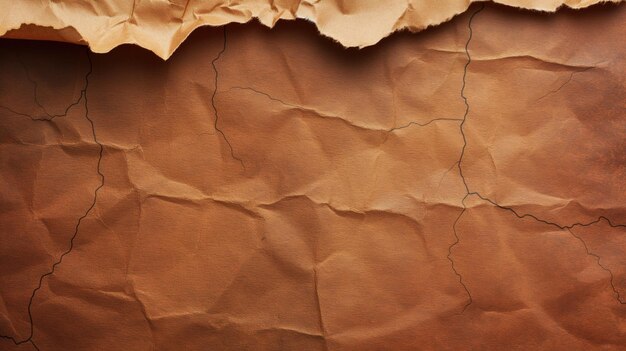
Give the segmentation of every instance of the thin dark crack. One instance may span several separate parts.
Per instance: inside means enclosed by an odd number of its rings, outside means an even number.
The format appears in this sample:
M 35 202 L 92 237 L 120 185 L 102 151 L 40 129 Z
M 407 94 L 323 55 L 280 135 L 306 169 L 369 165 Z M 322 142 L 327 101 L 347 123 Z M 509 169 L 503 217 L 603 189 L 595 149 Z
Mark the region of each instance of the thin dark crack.
M 427 126 L 435 122 L 442 121 L 456 121 L 460 122 L 464 120 L 457 118 L 438 118 L 432 119 L 422 123 L 416 121 L 412 121 L 404 125 L 387 129 L 376 129 L 368 128 L 364 126 L 357 125 L 340 117 L 323 115 L 318 112 L 318 116 L 319 115 L 324 118 L 328 118 L 339 119 L 353 126 L 361 129 L 377 131 L 382 131 L 388 133 L 398 130 L 404 129 L 409 127 L 415 125 L 422 127 Z M 236 90 L 244 90 L 251 91 L 260 95 L 262 95 L 273 101 L 277 102 L 283 105 L 291 108 L 296 109 L 311 110 L 308 108 L 289 103 L 273 96 L 263 91 L 250 87 L 233 86 L 225 91 Z
M 215 99 L 218 89 L 218 77 L 219 73 L 216 66 L 216 63 L 220 58 L 226 49 L 226 43 L 227 39 L 226 34 L 226 26 L 223 29 L 223 46 L 221 50 L 218 54 L 212 61 L 212 66 L 215 73 L 215 88 L 212 95 L 211 99 L 211 103 L 213 108 L 215 117 L 214 122 L 214 127 L 217 132 L 221 134 L 224 140 L 228 146 L 230 151 L 231 157 L 239 162 L 244 170 L 245 172 L 245 166 L 243 160 L 235 155 L 232 145 L 222 130 L 218 126 L 218 121 L 219 117 L 217 108 L 215 104 Z
M 460 156 L 457 164 L 459 169 L 459 173 L 466 189 L 466 193 L 469 194 L 470 190 L 465 178 L 463 174 L 462 165 L 463 158 L 467 144 L 467 140 L 464 131 L 464 126 L 467 120 L 467 117 L 470 111 L 470 107 L 468 99 L 465 94 L 467 73 L 469 65 L 470 65 L 472 60 L 469 51 L 469 45 L 472 39 L 473 33 L 472 26 L 472 22 L 475 16 L 484 9 L 485 5 L 483 3 L 480 8 L 473 13 L 470 17 L 468 24 L 469 35 L 465 45 L 465 51 L 467 58 L 466 65 L 465 63 L 462 79 L 462 85 L 460 95 L 463 100 L 465 105 L 465 109 L 461 124 L 459 128 L 463 139 L 463 144 Z
M 29 114 L 15 110 L 9 107 L 0 104 L 0 108 L 10 112 L 16 115 L 29 118 L 34 121 L 42 122 L 49 122 L 55 119 L 55 118 L 66 117 L 71 109 L 76 106 L 80 104 L 81 100 L 84 98 L 85 88 L 81 92 L 77 100 L 68 105 L 65 110 L 62 114 L 57 114 L 51 115 L 47 114 L 46 116 L 33 116 Z
M 81 99 L 84 99 L 85 117 L 90 124 L 94 142 L 98 145 L 99 149 L 97 165 L 96 170 L 100 179 L 99 185 L 94 189 L 93 200 L 82 216 L 79 217 L 76 223 L 72 237 L 70 239 L 69 248 L 60 255 L 57 261 L 53 263 L 49 271 L 40 276 L 37 287 L 32 291 L 28 306 L 28 311 L 30 328 L 29 335 L 26 339 L 18 341 L 15 337 L 0 335 L 1 338 L 10 339 L 16 345 L 20 345 L 26 343 L 31 343 L 38 351 L 39 349 L 33 340 L 34 334 L 34 323 L 32 311 L 32 306 L 38 291 L 42 288 L 44 280 L 48 277 L 53 275 L 56 269 L 63 261 L 64 257 L 71 253 L 74 247 L 74 241 L 78 235 L 81 223 L 91 212 L 94 208 L 97 202 L 98 193 L 103 186 L 105 179 L 101 169 L 102 157 L 103 159 L 104 146 L 98 141 L 94 122 L 89 116 L 87 93 L 89 82 L 89 77 L 92 73 L 93 67 L 89 49 L 85 49 L 89 65 L 89 69 L 85 76 L 85 86 L 81 93 Z
M 467 73 L 468 68 L 472 60 L 469 50 L 469 45 L 471 41 L 473 33 L 471 25 L 474 18 L 478 13 L 484 9 L 484 4 L 471 15 L 468 24 L 469 36 L 465 46 L 465 51 L 467 59 L 464 69 L 461 92 L 461 96 L 465 105 L 465 112 L 460 126 L 460 130 L 463 140 L 463 144 L 459 160 L 455 163 L 458 167 L 460 176 L 467 192 L 461 201 L 463 209 L 453 224 L 453 229 L 455 240 L 449 247 L 447 259 L 450 260 L 453 271 L 458 276 L 460 284 L 463 286 L 468 296 L 468 303 L 463 307 L 462 313 L 470 306 L 473 300 L 470 292 L 464 283 L 462 277 L 455 267 L 452 257 L 452 249 L 461 242 L 456 227 L 459 221 L 466 210 L 465 200 L 470 196 L 474 195 L 498 208 L 509 211 L 519 218 L 530 218 L 536 221 L 552 226 L 561 230 L 567 230 L 580 240 L 583 244 L 589 255 L 596 257 L 599 266 L 610 274 L 611 278 L 610 283 L 619 303 L 626 304 L 621 297 L 613 282 L 613 273 L 607 268 L 600 264 L 600 256 L 591 253 L 583 240 L 572 233 L 571 229 L 575 227 L 587 227 L 598 223 L 604 220 L 612 227 L 621 227 L 626 228 L 626 224 L 615 224 L 608 218 L 604 216 L 600 216 L 596 219 L 592 221 L 584 223 L 580 222 L 564 225 L 540 218 L 532 214 L 521 214 L 511 207 L 503 206 L 488 198 L 483 196 L 477 192 L 471 191 L 466 179 L 463 174 L 462 162 L 467 145 L 467 140 L 464 132 L 464 128 L 470 109 L 470 105 L 467 97 L 465 93 Z M 579 72 L 573 72 L 565 82 L 555 90 L 548 93 L 540 98 L 539 100 L 549 95 L 557 92 L 572 80 L 574 74 Z M 580 72 L 583 72 L 591 68 L 588 68 Z
M 618 290 L 614 284 L 614 276 L 612 271 L 600 263 L 601 257 L 598 255 L 591 252 L 582 238 L 574 234 L 571 229 L 578 227 L 588 227 L 604 221 L 611 227 L 616 228 L 626 228 L 626 224 L 613 223 L 610 219 L 604 216 L 600 216 L 595 220 L 587 222 L 576 222 L 568 225 L 564 225 L 537 217 L 536 215 L 530 214 L 521 214 L 514 209 L 513 208 L 501 205 L 477 192 L 472 192 L 467 195 L 469 196 L 474 195 L 496 207 L 497 208 L 508 211 L 515 215 L 517 218 L 522 219 L 528 218 L 555 228 L 561 230 L 567 230 L 568 232 L 582 243 L 588 255 L 596 258 L 596 261 L 599 267 L 608 272 L 610 276 L 610 284 L 617 301 L 621 304 L 626 304 L 626 301 L 623 300 Z
M 413 125 L 418 125 L 416 126 L 424 127 L 429 125 L 432 123 L 439 121 L 457 121 L 461 122 L 464 120 L 457 118 L 436 118 L 423 123 L 412 121 L 410 122 L 405 125 L 391 128 L 386 131 L 389 133 L 398 130 L 404 129 L 409 127 Z
M 573 77 L 576 72 L 571 72 L 567 80 L 563 83 L 556 89 L 548 92 L 542 96 L 537 99 L 537 101 L 539 101 L 545 98 L 550 95 L 557 93 L 559 91 L 572 80 Z
M 585 72 L 594 67 L 588 67 L 579 71 L 575 71 L 571 72 L 567 80 L 563 83 L 556 89 L 548 92 L 542 96 L 537 99 L 537 101 L 539 101 L 549 96 L 558 92 L 565 86 L 572 81 L 574 75 L 578 73 Z
M 459 244 L 460 240 L 456 228 L 457 224 L 465 212 L 465 199 L 470 195 L 466 195 L 461 201 L 464 208 L 461 211 L 455 220 L 453 224 L 453 230 L 455 241 L 449 246 L 448 251 L 447 259 L 450 261 L 452 270 L 458 278 L 459 282 L 462 286 L 468 296 L 468 300 L 459 314 L 464 313 L 467 308 L 473 303 L 473 299 L 471 293 L 466 285 L 463 281 L 463 277 L 456 269 L 454 260 L 452 258 L 452 250 L 455 246 Z
M 602 265 L 600 256 L 590 251 L 585 241 L 579 236 L 574 233 L 571 228 L 567 228 L 567 230 L 572 236 L 580 241 L 584 247 L 586 251 L 587 255 L 594 257 L 599 267 L 609 273 L 610 278 L 609 281 L 615 297 L 617 301 L 621 304 L 626 304 L 626 301 L 622 300 L 620 293 L 614 284 L 614 276 L 612 271 L 608 268 Z
M 3 109 L 12 113 L 16 115 L 28 118 L 34 121 L 38 121 L 49 122 L 55 119 L 55 118 L 66 117 L 72 108 L 79 105 L 81 101 L 85 96 L 88 83 L 87 81 L 87 77 L 85 77 L 85 84 L 81 90 L 81 92 L 77 99 L 68 105 L 65 109 L 63 113 L 59 114 L 50 114 L 39 100 L 38 97 L 38 84 L 30 75 L 29 71 L 21 60 L 19 61 L 23 68 L 27 78 L 33 85 L 34 93 L 34 100 L 35 104 L 43 110 L 45 114 L 44 116 L 36 116 L 15 110 L 7 106 L 0 105 L 0 109 Z
M 468 300 L 460 313 L 462 314 L 473 302 L 472 296 L 461 275 L 456 268 L 452 255 L 452 249 L 460 243 L 460 238 L 457 231 L 457 225 L 466 210 L 465 200 L 469 197 L 470 193 L 469 187 L 462 171 L 462 162 L 467 144 L 467 140 L 464 132 L 464 128 L 470 109 L 469 101 L 465 95 L 466 81 L 468 68 L 472 60 L 469 51 L 469 45 L 472 39 L 473 34 L 472 25 L 475 16 L 484 9 L 485 5 L 483 4 L 476 11 L 472 13 L 469 19 L 468 24 L 469 35 L 465 45 L 465 52 L 467 57 L 467 61 L 464 67 L 462 79 L 462 85 L 460 93 L 465 105 L 465 109 L 463 117 L 459 127 L 461 135 L 463 139 L 463 144 L 459 158 L 456 164 L 459 170 L 459 174 L 466 190 L 466 194 L 461 201 L 463 208 L 453 224 L 453 230 L 455 241 L 449 246 L 447 258 L 451 262 L 451 267 L 468 296 Z
M 47 110 L 43 104 L 39 101 L 38 96 L 38 84 L 36 80 L 31 77 L 30 72 L 27 68 L 23 61 L 20 59 L 18 60 L 26 76 L 29 81 L 33 86 L 33 93 L 35 104 L 44 111 L 44 112 L 48 117 L 52 117 L 52 116 Z
M 457 165 L 458 163 L 458 161 L 457 161 L 448 169 L 444 172 L 438 183 L 437 192 L 440 190 L 442 183 L 448 173 L 452 171 Z
M 526 218 L 531 218 L 539 222 L 552 226 L 561 230 L 570 229 L 576 227 L 586 227 L 591 226 L 600 222 L 603 220 L 606 221 L 609 226 L 616 228 L 620 227 L 622 228 L 626 228 L 626 224 L 615 223 L 611 220 L 604 216 L 600 216 L 596 219 L 592 221 L 586 222 L 576 222 L 571 224 L 565 225 L 554 222 L 540 218 L 533 214 L 521 214 L 511 207 L 501 205 L 494 201 L 484 196 L 477 192 L 471 192 L 467 195 L 474 195 L 498 208 L 512 212 L 515 216 L 521 219 Z

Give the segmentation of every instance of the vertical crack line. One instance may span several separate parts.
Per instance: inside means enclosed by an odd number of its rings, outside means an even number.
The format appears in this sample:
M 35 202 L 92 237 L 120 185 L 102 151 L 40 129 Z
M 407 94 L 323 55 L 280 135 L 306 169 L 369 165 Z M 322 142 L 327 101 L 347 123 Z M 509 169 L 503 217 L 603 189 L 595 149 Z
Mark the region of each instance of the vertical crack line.
M 469 51 L 469 46 L 473 36 L 472 23 L 476 15 L 484 9 L 485 5 L 483 3 L 480 8 L 475 11 L 470 17 L 468 24 L 469 35 L 465 45 L 465 52 L 467 59 L 464 69 L 462 79 L 462 85 L 460 93 L 465 105 L 465 109 L 463 117 L 459 127 L 461 135 L 463 139 L 463 144 L 458 162 L 459 173 L 465 186 L 466 192 L 468 195 L 470 192 L 469 187 L 463 174 L 462 166 L 462 162 L 467 144 L 467 140 L 464 131 L 464 126 L 467 120 L 468 115 L 470 111 L 470 105 L 467 96 L 465 95 L 467 72 L 472 60 Z
M 213 69 L 215 73 L 215 79 L 214 83 L 215 87 L 211 97 L 211 101 L 212 107 L 214 111 L 214 128 L 222 137 L 226 143 L 228 145 L 231 157 L 236 160 L 240 163 L 245 172 L 245 166 L 243 160 L 235 155 L 234 150 L 231 143 L 227 138 L 224 132 L 218 127 L 218 123 L 219 117 L 218 110 L 215 103 L 215 98 L 217 94 L 218 88 L 218 79 L 219 73 L 216 66 L 216 63 L 220 58 L 226 49 L 227 36 L 226 35 L 226 28 L 224 25 L 223 30 L 223 46 L 221 50 L 215 58 L 211 62 Z
M 466 293 L 468 297 L 467 301 L 463 308 L 459 314 L 464 313 L 467 308 L 473 303 L 473 299 L 471 293 L 466 285 L 463 281 L 463 277 L 456 269 L 454 260 L 452 258 L 452 249 L 461 242 L 459 237 L 456 226 L 465 212 L 466 208 L 464 202 L 468 195 L 466 195 L 462 200 L 463 208 L 455 220 L 453 224 L 453 230 L 455 241 L 449 246 L 447 258 L 450 262 L 452 270 L 458 278 L 459 283 L 461 284 Z
M 45 114 L 48 118 L 52 118 L 52 116 L 41 103 L 38 98 L 38 84 L 36 80 L 32 78 L 29 71 L 21 58 L 18 57 L 18 61 L 20 64 L 25 74 L 27 79 L 31 84 L 33 87 L 34 102 Z
M 470 196 L 470 191 L 466 180 L 463 174 L 462 165 L 463 158 L 467 144 L 467 140 L 464 130 L 464 126 L 467 120 L 468 115 L 470 111 L 470 105 L 468 99 L 465 94 L 467 73 L 472 60 L 469 51 L 469 46 L 473 36 L 472 23 L 476 15 L 484 9 L 485 5 L 483 3 L 482 6 L 472 13 L 469 19 L 468 24 L 469 35 L 465 44 L 465 52 L 467 59 L 464 67 L 460 95 L 463 100 L 465 105 L 465 109 L 462 120 L 459 126 L 460 133 L 463 140 L 463 144 L 459 158 L 456 164 L 458 167 L 459 173 L 466 191 L 465 196 L 461 199 L 462 210 L 454 222 L 452 227 L 454 235 L 455 241 L 449 246 L 447 258 L 450 261 L 452 270 L 458 278 L 459 282 L 467 294 L 467 302 L 459 314 L 464 313 L 467 308 L 473 303 L 473 298 L 467 286 L 463 281 L 462 275 L 458 271 L 455 266 L 455 263 L 452 257 L 452 249 L 460 243 L 460 238 L 457 229 L 457 225 L 467 208 L 464 201 Z
M 580 236 L 575 234 L 569 227 L 565 229 L 575 238 L 580 241 L 584 248 L 588 256 L 594 257 L 595 260 L 598 266 L 609 274 L 610 277 L 609 282 L 612 289 L 615 297 L 617 301 L 621 304 L 626 304 L 626 302 L 622 299 L 619 291 L 614 284 L 614 275 L 612 271 L 601 263 L 601 257 L 598 255 L 590 251 L 585 241 Z
M 42 287 L 45 279 L 54 274 L 58 266 L 62 263 L 64 258 L 74 249 L 74 242 L 78 235 L 80 227 L 83 221 L 94 209 L 97 202 L 98 193 L 104 185 L 105 178 L 101 169 L 104 147 L 99 141 L 97 137 L 94 121 L 89 116 L 87 90 L 88 92 L 89 78 L 93 70 L 93 66 L 89 50 L 90 49 L 86 48 L 86 54 L 89 65 L 89 69 L 85 76 L 85 85 L 81 93 L 81 100 L 84 100 L 85 114 L 85 119 L 89 122 L 94 142 L 97 144 L 99 149 L 96 170 L 100 179 L 98 186 L 94 189 L 92 203 L 78 219 L 75 225 L 74 230 L 69 242 L 69 246 L 52 265 L 49 271 L 40 276 L 37 287 L 32 292 L 29 301 L 28 310 L 30 329 L 29 335 L 26 339 L 18 341 L 15 337 L 1 335 L 0 338 L 11 339 L 15 345 L 27 343 L 31 343 L 35 349 L 39 350 L 33 340 L 34 334 L 34 321 L 32 311 L 32 306 L 38 292 Z
M 574 234 L 571 229 L 577 226 L 586 227 L 597 223 L 604 219 L 612 227 L 626 227 L 624 224 L 615 224 L 608 218 L 604 216 L 599 216 L 596 220 L 586 223 L 579 222 L 568 225 L 563 225 L 540 218 L 532 214 L 519 214 L 514 208 L 503 206 L 475 191 L 471 191 L 467 182 L 463 174 L 462 164 L 463 158 L 467 144 L 467 140 L 464 129 L 470 110 L 469 100 L 465 94 L 466 82 L 468 68 L 472 60 L 469 51 L 469 47 L 473 34 L 472 23 L 476 15 L 484 9 L 485 5 L 483 5 L 471 15 L 468 23 L 469 35 L 465 45 L 465 52 L 467 59 L 464 69 L 462 82 L 461 93 L 460 93 L 465 105 L 465 110 L 462 121 L 460 124 L 460 132 L 463 139 L 463 144 L 457 166 L 467 194 L 462 198 L 462 210 L 453 225 L 455 240 L 449 248 L 447 257 L 450 261 L 454 272 L 458 277 L 460 283 L 467 292 L 469 302 L 463 307 L 462 314 L 472 302 L 472 297 L 467 287 L 463 282 L 462 277 L 456 269 L 452 257 L 452 249 L 459 244 L 460 240 L 456 228 L 457 224 L 467 208 L 464 201 L 471 195 L 476 195 L 481 199 L 490 203 L 498 208 L 512 212 L 517 218 L 522 219 L 528 217 L 544 224 L 554 226 L 562 230 L 568 230 L 570 234 L 579 240 L 585 248 L 587 254 L 595 258 L 597 263 L 601 268 L 609 273 L 611 286 L 617 301 L 621 304 L 626 304 L 615 285 L 613 272 L 605 266 L 601 264 L 601 257 L 591 252 L 582 238 Z M 572 80 L 575 71 L 569 77 L 558 89 L 547 94 L 555 93 Z

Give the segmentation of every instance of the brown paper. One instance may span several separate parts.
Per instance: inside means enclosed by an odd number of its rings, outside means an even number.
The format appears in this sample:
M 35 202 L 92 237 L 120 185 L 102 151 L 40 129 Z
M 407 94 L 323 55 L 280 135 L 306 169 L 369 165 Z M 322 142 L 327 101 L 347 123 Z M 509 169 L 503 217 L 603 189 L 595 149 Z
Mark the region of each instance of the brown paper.
M 167 62 L 136 46 L 121 46 L 106 54 L 93 54 L 85 47 L 64 43 L 0 39 L 0 350 L 621 350 L 626 348 L 626 172 L 624 108 L 625 5 L 603 5 L 575 11 L 566 8 L 550 15 L 477 3 L 451 21 L 418 33 L 397 33 L 372 47 L 348 50 L 317 34 L 332 27 L 319 10 L 316 25 L 302 21 L 280 22 L 272 29 L 253 23 L 195 30 Z M 85 19 L 68 32 L 48 31 L 72 42 L 85 39 L 95 51 L 107 51 L 122 42 L 109 17 Z M 261 17 L 266 24 L 291 15 L 277 2 L 273 10 L 211 10 L 201 21 L 217 16 L 222 23 Z M 141 38 L 127 28 L 124 36 L 166 58 L 183 36 L 173 39 L 169 26 L 160 33 L 163 47 L 153 46 L 153 31 Z M 57 2 L 41 13 L 13 13 L 10 17 L 29 16 L 39 27 L 62 13 Z M 418 28 L 452 15 L 404 19 Z M 346 45 L 372 44 L 388 32 L 361 42 L 347 40 Z M 152 11 L 155 27 L 168 12 Z M 137 1 L 135 13 L 139 16 L 149 3 Z M 83 5 L 85 13 L 99 13 Z M 110 3 L 109 13 L 120 12 Z M 351 12 L 347 4 L 337 11 Z

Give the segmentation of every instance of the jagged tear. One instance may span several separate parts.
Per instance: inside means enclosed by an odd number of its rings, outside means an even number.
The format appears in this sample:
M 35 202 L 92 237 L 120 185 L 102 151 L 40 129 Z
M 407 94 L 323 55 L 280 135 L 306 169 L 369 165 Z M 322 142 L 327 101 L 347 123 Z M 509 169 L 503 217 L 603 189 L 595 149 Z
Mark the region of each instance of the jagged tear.
M 416 31 L 441 24 L 466 11 L 472 3 L 485 0 L 451 0 L 443 1 L 421 0 L 388 0 L 384 1 L 342 0 L 317 1 L 305 0 L 284 0 L 280 1 L 252 0 L 240 2 L 222 1 L 193 1 L 187 0 L 165 1 L 137 1 L 109 0 L 96 2 L 88 0 L 44 2 L 33 0 L 0 0 L 5 15 L 0 15 L 0 34 L 12 38 L 58 40 L 74 43 L 87 43 L 94 52 L 103 53 L 123 44 L 134 44 L 152 51 L 163 59 L 167 59 L 196 28 L 203 26 L 219 26 L 231 23 L 243 23 L 255 19 L 272 28 L 279 20 L 303 18 L 314 22 L 321 34 L 334 39 L 346 47 L 364 47 L 373 45 L 393 32 L 406 29 Z M 580 9 L 600 3 L 618 3 L 622 0 L 493 0 L 493 2 L 527 10 L 553 12 L 562 7 Z

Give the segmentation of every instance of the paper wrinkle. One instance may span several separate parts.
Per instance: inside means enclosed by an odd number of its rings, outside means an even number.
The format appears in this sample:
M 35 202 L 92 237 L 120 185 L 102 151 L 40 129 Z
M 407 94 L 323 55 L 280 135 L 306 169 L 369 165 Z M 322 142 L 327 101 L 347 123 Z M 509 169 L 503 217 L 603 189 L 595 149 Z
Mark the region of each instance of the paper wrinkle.
M 60 40 L 76 43 L 87 43 L 94 52 L 105 53 L 122 44 L 135 44 L 150 50 L 163 59 L 168 59 L 194 29 L 203 26 L 219 26 L 231 23 L 244 23 L 256 18 L 266 26 L 273 27 L 279 19 L 288 20 L 299 18 L 309 19 L 315 23 L 320 33 L 337 41 L 346 47 L 364 47 L 373 45 L 393 32 L 403 30 L 418 31 L 441 24 L 466 11 L 471 4 L 481 0 L 454 0 L 438 2 L 423 0 L 360 1 L 354 0 L 313 1 L 309 0 L 266 1 L 254 0 L 231 3 L 223 0 L 207 2 L 189 1 L 182 2 L 133 0 L 134 2 L 110 0 L 95 3 L 83 0 L 54 2 L 47 4 L 34 0 L 13 1 L 1 0 L 0 5 L 5 11 L 0 27 L 0 35 L 7 35 L 14 38 Z M 554 0 L 544 1 L 522 0 L 494 0 L 493 2 L 523 9 L 553 12 L 564 6 L 579 9 L 605 2 L 618 2 L 622 0 Z
M 305 194 L 286 194 L 265 202 L 257 200 L 230 198 L 226 198 L 214 195 L 206 194 L 199 189 L 190 187 L 186 184 L 169 180 L 166 182 L 160 182 L 153 184 L 154 188 L 150 190 L 151 185 L 146 187 L 133 183 L 133 187 L 141 194 L 142 202 L 152 199 L 170 202 L 178 205 L 200 207 L 205 202 L 209 201 L 219 205 L 236 208 L 248 215 L 255 218 L 263 219 L 256 209 L 261 208 L 272 208 L 285 201 L 296 199 L 304 199 L 318 206 L 323 206 L 328 208 L 339 216 L 348 215 L 365 216 L 369 214 L 383 214 L 393 216 L 398 216 L 409 219 L 418 225 L 428 211 L 428 207 L 460 208 L 459 204 L 442 202 L 435 203 L 421 199 L 412 199 L 420 203 L 424 211 L 417 216 L 397 211 L 396 205 L 390 202 L 386 208 L 374 208 L 370 207 L 360 208 L 353 208 L 348 205 L 339 204 L 331 200 L 315 199 L 319 197 Z M 517 204 L 514 208 L 523 207 L 523 205 Z M 158 178 L 153 173 L 150 178 Z
M 428 120 L 424 122 L 411 121 L 403 125 L 386 128 L 381 128 L 376 126 L 362 125 L 343 117 L 320 111 L 313 107 L 302 106 L 286 102 L 278 98 L 272 96 L 264 92 L 251 87 L 239 87 L 235 86 L 219 92 L 217 93 L 220 94 L 227 93 L 231 91 L 238 90 L 249 91 L 266 97 L 267 98 L 284 106 L 287 112 L 291 110 L 297 110 L 306 114 L 311 114 L 317 117 L 338 120 L 352 127 L 366 131 L 381 132 L 390 133 L 399 130 L 407 128 L 411 126 L 417 126 L 424 127 L 439 121 L 462 121 L 461 119 L 452 117 L 448 118 L 436 118 Z
M 102 171 L 106 178 L 93 212 L 83 221 L 72 251 L 32 299 L 34 340 L 41 350 L 92 349 L 233 349 L 376 350 L 381 345 L 409 351 L 418 343 L 426 349 L 479 349 L 487 344 L 505 348 L 621 349 L 626 343 L 619 321 L 625 318 L 626 229 L 622 174 L 623 100 L 622 24 L 624 6 L 618 12 L 560 13 L 534 21 L 534 15 L 487 6 L 469 27 L 467 14 L 436 31 L 393 37 L 381 51 L 336 51 L 296 24 L 270 31 L 251 25 L 229 29 L 227 50 L 220 29 L 199 34 L 166 63 L 132 48 L 122 48 L 106 55 L 94 55 L 94 75 L 89 78 L 89 103 L 47 123 L 30 119 L 58 110 L 39 103 L 26 77 L 7 63 L 9 51 L 56 61 L 54 55 L 74 47 L 57 44 L 37 52 L 23 49 L 43 43 L 0 42 L 10 50 L 0 51 L 0 87 L 19 86 L 19 94 L 0 96 L 1 103 L 23 108 L 23 115 L 0 109 L 0 182 L 3 208 L 3 255 L 10 258 L 0 277 L 0 334 L 25 340 L 29 329 L 27 304 L 34 284 L 66 248 L 70 232 L 97 188 L 96 150 L 85 114 L 93 118 L 94 140 L 103 147 Z M 304 9 L 333 29 L 329 9 L 360 20 L 377 14 L 377 3 L 367 3 L 363 11 L 352 2 L 301 5 L 287 9 L 279 1 L 248 11 L 245 4 L 207 9 L 206 16 L 261 16 L 265 24 Z M 83 85 L 82 75 L 70 76 L 72 61 L 63 62 L 42 71 L 61 71 L 69 84 L 41 84 L 41 101 Z M 158 23 L 158 12 L 147 12 L 152 3 L 137 1 L 134 7 L 111 8 L 109 12 L 126 11 L 121 23 Z M 395 24 L 420 20 L 417 5 L 393 7 Z M 196 14 L 189 3 L 154 4 L 177 9 L 174 20 Z M 0 339 L 0 348 L 14 349 L 11 340 Z M 573 53 L 567 50 L 571 41 L 582 37 Z M 586 34 L 603 40 L 582 40 Z M 246 163 L 242 169 L 233 154 Z
M 582 72 L 591 69 L 598 68 L 597 64 L 592 66 L 571 64 L 562 62 L 552 61 L 546 58 L 543 58 L 530 55 L 520 55 L 518 56 L 483 57 L 479 56 L 473 57 L 473 61 L 477 62 L 494 63 L 493 61 L 501 61 L 512 60 L 525 62 L 533 66 L 537 66 L 544 70 L 557 72 L 561 71 L 578 72 Z

